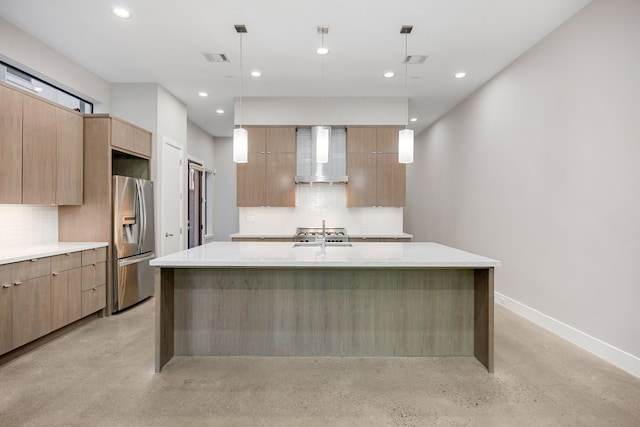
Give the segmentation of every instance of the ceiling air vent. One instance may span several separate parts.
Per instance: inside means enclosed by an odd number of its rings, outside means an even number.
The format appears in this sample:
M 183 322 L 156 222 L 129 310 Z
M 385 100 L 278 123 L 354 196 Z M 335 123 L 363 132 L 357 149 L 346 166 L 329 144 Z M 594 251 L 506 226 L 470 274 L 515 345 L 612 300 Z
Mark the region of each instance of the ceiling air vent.
M 208 62 L 214 62 L 218 63 L 225 62 L 230 62 L 227 56 L 227 55 L 220 53 L 202 53 L 205 58 Z
M 424 64 L 428 57 L 427 55 L 410 55 L 406 56 L 402 63 L 404 64 L 415 65 Z

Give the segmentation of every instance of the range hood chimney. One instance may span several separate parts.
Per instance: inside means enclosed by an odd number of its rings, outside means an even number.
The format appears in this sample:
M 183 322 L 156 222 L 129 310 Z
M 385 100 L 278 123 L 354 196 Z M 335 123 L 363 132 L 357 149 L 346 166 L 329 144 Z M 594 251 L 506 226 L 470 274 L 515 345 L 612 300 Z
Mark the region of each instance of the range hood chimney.
M 295 181 L 298 183 L 346 183 L 348 179 L 346 172 L 346 128 L 329 128 L 329 159 L 328 163 L 316 163 L 316 136 L 319 126 L 309 128 L 299 128 L 296 135 L 297 149 L 297 160 L 296 164 L 297 168 Z

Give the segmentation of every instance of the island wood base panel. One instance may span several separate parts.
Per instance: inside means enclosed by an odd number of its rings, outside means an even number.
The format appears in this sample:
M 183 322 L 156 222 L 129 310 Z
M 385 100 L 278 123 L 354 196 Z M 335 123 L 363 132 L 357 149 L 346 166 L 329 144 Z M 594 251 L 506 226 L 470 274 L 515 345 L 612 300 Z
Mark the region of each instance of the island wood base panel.
M 378 269 L 250 268 L 161 268 L 157 274 L 156 368 L 158 372 L 174 356 L 228 356 L 232 355 L 279 356 L 474 356 L 493 372 L 493 269 L 453 269 L 443 268 L 405 269 L 382 268 Z

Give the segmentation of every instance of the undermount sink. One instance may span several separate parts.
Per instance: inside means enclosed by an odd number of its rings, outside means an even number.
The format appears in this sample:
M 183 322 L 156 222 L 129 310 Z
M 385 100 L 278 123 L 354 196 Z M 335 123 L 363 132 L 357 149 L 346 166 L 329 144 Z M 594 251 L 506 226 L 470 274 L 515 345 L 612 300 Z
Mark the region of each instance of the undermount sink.
M 323 246 L 323 242 L 298 242 L 294 243 L 293 247 L 306 247 Z M 326 247 L 351 247 L 352 245 L 351 243 L 347 242 L 325 242 L 324 245 Z

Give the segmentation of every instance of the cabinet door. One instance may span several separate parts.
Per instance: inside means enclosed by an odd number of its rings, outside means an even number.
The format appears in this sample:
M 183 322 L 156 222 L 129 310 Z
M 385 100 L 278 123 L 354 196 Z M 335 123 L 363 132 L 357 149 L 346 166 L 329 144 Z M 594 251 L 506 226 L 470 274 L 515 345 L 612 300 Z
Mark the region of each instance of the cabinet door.
M 112 118 L 111 121 L 111 144 L 116 147 L 124 149 L 133 152 L 135 151 L 133 127 L 127 123 L 122 122 L 119 120 Z
M 81 274 L 81 268 L 77 268 L 68 271 L 68 321 L 71 323 L 81 318 L 82 289 Z
M 10 264 L 0 266 L 0 354 L 6 353 L 12 349 L 12 296 L 11 269 L 11 264 Z
M 134 151 L 139 154 L 147 157 L 151 157 L 151 145 L 152 141 L 151 134 L 148 132 L 136 127 L 133 127 L 133 131 Z
M 281 207 L 295 207 L 295 185 L 296 163 L 296 139 L 295 128 L 290 127 L 288 128 L 267 128 L 265 140 L 266 156 L 265 160 L 266 206 Z
M 377 153 L 398 153 L 399 132 L 403 127 L 379 127 L 376 131 L 376 136 Z
M 376 154 L 371 153 L 348 153 L 347 158 L 347 172 L 349 179 L 346 187 L 347 199 L 347 207 L 369 207 L 377 205 L 376 188 Z
M 68 271 L 52 272 L 51 283 L 51 326 L 53 330 L 63 327 L 69 323 L 69 306 Z
M 267 153 L 266 158 L 266 206 L 279 207 L 295 207 L 295 184 L 296 162 L 296 153 Z
M 22 200 L 22 110 L 23 95 L 11 89 L 0 86 L 0 203 L 5 204 L 20 204 Z
M 57 129 L 57 158 L 56 203 L 60 205 L 81 205 L 83 201 L 83 120 L 82 116 L 60 109 L 56 109 Z
M 377 129 L 374 127 L 349 127 L 347 130 L 347 153 L 368 153 L 370 154 L 377 151 L 376 145 L 377 135 Z
M 25 96 L 23 100 L 23 181 L 22 189 L 23 193 L 22 204 L 56 204 L 56 161 L 57 157 L 56 142 L 56 107 L 40 100 Z
M 243 164 L 237 164 L 237 207 L 261 206 L 265 206 L 266 202 L 266 185 L 265 181 L 266 171 L 265 128 L 247 128 L 248 136 L 248 162 Z
M 405 206 L 406 200 L 406 165 L 398 162 L 398 157 L 396 153 L 383 153 L 376 155 L 376 170 L 377 206 L 396 207 L 401 207 Z
M 12 289 L 12 347 L 16 348 L 40 337 L 45 335 L 51 331 L 51 276 L 47 275 L 33 279 L 27 280 L 18 285 L 14 285 Z

